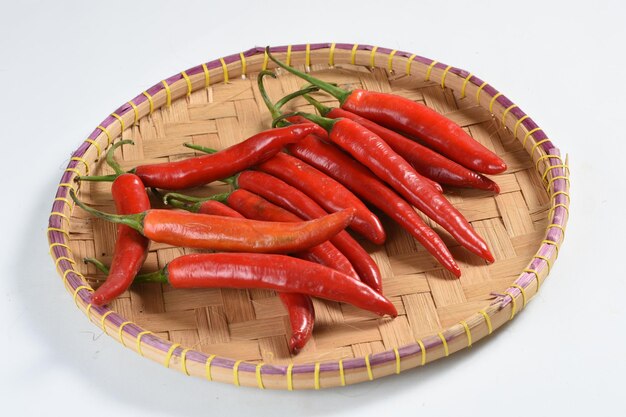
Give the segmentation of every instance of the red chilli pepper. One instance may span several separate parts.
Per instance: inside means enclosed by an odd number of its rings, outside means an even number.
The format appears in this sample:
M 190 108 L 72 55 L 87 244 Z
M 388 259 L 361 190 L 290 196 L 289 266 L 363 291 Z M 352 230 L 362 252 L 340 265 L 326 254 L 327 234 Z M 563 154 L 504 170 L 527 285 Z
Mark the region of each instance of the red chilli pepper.
M 174 288 L 259 288 L 288 293 L 297 293 L 350 304 L 362 309 L 381 315 L 397 316 L 397 310 L 389 300 L 363 283 L 326 266 L 283 255 L 248 253 L 204 253 L 184 255 L 173 260 L 164 269 L 148 277 L 146 281 L 167 282 Z
M 395 152 L 378 136 L 359 124 L 349 119 L 329 119 L 312 115 L 304 115 L 310 119 L 323 126 L 329 133 L 330 140 L 349 153 L 356 159 L 371 170 L 374 174 L 387 183 L 422 212 L 442 226 L 446 230 L 462 245 L 471 251 L 489 262 L 493 263 L 494 259 L 485 242 L 474 230 L 470 224 L 446 198 L 422 180 L 422 176 L 418 174 L 410 164 Z
M 408 203 L 381 181 L 367 168 L 336 147 L 317 138 L 313 135 L 309 135 L 301 141 L 288 147 L 290 152 L 333 177 L 351 189 L 365 200 L 377 207 L 404 228 L 434 256 L 442 265 L 456 276 L 460 276 L 461 272 L 445 244 L 437 234 L 428 226 Z
M 386 234 L 378 217 L 371 212 L 359 198 L 339 182 L 299 159 L 284 153 L 279 153 L 256 167 L 257 169 L 274 176 L 305 193 L 314 200 L 328 212 L 334 212 L 351 206 L 356 209 L 355 216 L 350 228 L 357 232 L 375 244 L 383 244 L 386 238 Z
M 176 190 L 200 186 L 224 178 L 231 176 L 249 167 L 257 164 L 269 158 L 278 152 L 286 144 L 293 143 L 311 133 L 319 131 L 319 127 L 315 127 L 311 124 L 300 124 L 262 132 L 251 137 L 242 142 L 211 155 L 206 155 L 173 162 L 137 166 L 133 172 L 141 178 L 146 186 L 171 190 Z
M 339 108 L 330 108 L 310 98 L 305 96 L 318 110 L 321 115 L 332 119 L 345 118 L 353 120 L 379 136 L 396 152 L 413 165 L 417 172 L 427 178 L 439 183 L 459 187 L 466 187 L 492 191 L 496 193 L 500 191 L 499 186 L 492 180 L 463 166 L 420 144 L 392 130 L 386 128 L 370 120 L 349 111 Z
M 418 138 L 425 142 L 428 146 L 469 169 L 486 174 L 496 174 L 506 171 L 506 163 L 494 153 L 468 135 L 461 127 L 444 116 L 425 106 L 401 96 L 358 89 L 351 91 L 345 90 L 311 76 L 287 65 L 275 59 L 271 54 L 268 47 L 266 51 L 269 57 L 278 65 L 288 71 L 304 79 L 337 98 L 342 109 L 350 111 L 384 126 Z
M 104 213 L 87 206 L 78 200 L 72 190 L 69 195 L 81 208 L 91 214 L 109 221 L 127 225 L 153 241 L 184 247 L 226 251 L 280 253 L 296 252 L 307 249 L 328 240 L 346 227 L 353 218 L 354 209 L 347 209 L 315 220 L 292 223 L 269 222 L 241 219 L 171 210 L 154 209 L 131 215 L 115 215 Z
M 110 271 L 105 281 L 92 295 L 91 303 L 97 306 L 108 304 L 125 291 L 130 286 L 146 259 L 150 241 L 130 227 L 120 224 L 117 228 L 117 234 Z M 150 209 L 150 202 L 143 183 L 136 175 L 122 172 L 118 165 L 113 159 L 113 153 L 119 146 L 133 142 L 125 140 L 114 144 L 107 153 L 107 160 L 109 164 L 116 172 L 118 176 L 113 182 L 111 190 L 117 213 L 122 214 L 135 214 Z
M 304 219 L 316 219 L 328 214 L 307 195 L 277 178 L 265 173 L 256 171 L 244 171 L 236 177 L 237 187 L 245 189 L 261 196 L 273 203 L 295 214 Z M 382 279 L 378 267 L 366 250 L 344 230 L 329 239 L 349 260 L 363 282 L 378 292 L 382 294 Z

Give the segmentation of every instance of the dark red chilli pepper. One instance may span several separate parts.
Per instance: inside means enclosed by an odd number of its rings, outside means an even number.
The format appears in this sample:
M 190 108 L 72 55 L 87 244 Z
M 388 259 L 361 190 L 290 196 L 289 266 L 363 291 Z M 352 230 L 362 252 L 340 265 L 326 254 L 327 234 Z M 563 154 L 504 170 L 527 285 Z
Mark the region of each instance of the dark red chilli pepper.
M 461 272 L 445 244 L 437 234 L 428 226 L 408 203 L 381 181 L 367 168 L 333 145 L 318 139 L 313 135 L 309 135 L 301 141 L 288 147 L 289 152 L 319 169 L 336 179 L 352 190 L 358 195 L 378 208 L 394 220 L 406 230 L 432 254 L 442 265 L 456 276 L 460 276 Z
M 206 155 L 173 162 L 146 165 L 142 165 L 135 168 L 134 173 L 141 178 L 146 186 L 171 190 L 176 190 L 200 186 L 224 178 L 231 176 L 249 167 L 257 164 L 269 158 L 278 152 L 286 144 L 293 143 L 305 136 L 320 129 L 309 124 L 300 124 L 262 132 L 251 137 L 242 142 L 211 155 Z
M 265 173 L 257 171 L 244 171 L 235 178 L 237 187 L 256 193 L 269 201 L 295 214 L 304 219 L 314 219 L 327 215 L 324 209 L 307 195 L 277 178 Z M 363 282 L 378 292 L 382 294 L 382 279 L 378 267 L 366 250 L 344 230 L 329 239 L 348 259 Z
M 87 206 L 78 200 L 72 190 L 69 194 L 76 204 L 91 214 L 109 221 L 129 226 L 153 241 L 184 247 L 215 250 L 246 252 L 286 253 L 304 250 L 328 240 L 346 227 L 351 222 L 354 210 L 348 209 L 328 215 L 323 218 L 297 223 L 277 222 L 268 222 L 170 210 L 154 209 L 131 215 L 115 215 L 104 213 Z
M 384 244 L 386 234 L 380 220 L 365 205 L 361 200 L 339 182 L 306 163 L 285 153 L 278 153 L 273 157 L 258 165 L 257 169 L 274 176 L 305 193 L 314 200 L 328 212 L 334 212 L 351 206 L 356 209 L 354 220 L 349 227 L 375 244 Z
M 422 180 L 422 176 L 418 174 L 410 164 L 395 152 L 378 136 L 359 124 L 349 119 L 329 119 L 313 115 L 303 115 L 320 124 L 327 130 L 331 141 L 349 153 L 356 159 L 371 170 L 377 177 L 386 182 L 409 202 L 448 231 L 461 245 L 489 262 L 493 262 L 494 258 L 484 240 L 477 234 L 469 223 L 444 196 Z
M 312 335 L 315 318 L 315 310 L 311 298 L 307 295 L 295 293 L 291 293 L 279 292 L 278 294 L 281 301 L 286 308 L 288 312 L 292 333 L 288 344 L 292 354 L 298 353 L 306 344 Z
M 340 107 L 384 126 L 418 138 L 425 142 L 428 146 L 469 169 L 486 174 L 496 174 L 506 171 L 506 163 L 495 154 L 467 134 L 461 127 L 444 116 L 425 106 L 401 96 L 358 89 L 351 91 L 346 90 L 320 80 L 287 65 L 275 59 L 271 54 L 268 47 L 266 51 L 269 57 L 279 66 L 327 92 L 339 100 Z
M 381 315 L 397 316 L 397 310 L 389 300 L 360 281 L 325 266 L 285 255 L 249 253 L 200 253 L 180 256 L 172 261 L 162 270 L 145 277 L 143 281 L 168 282 L 173 288 L 230 288 L 249 289 L 258 288 L 287 293 L 297 293 L 350 304 L 362 309 Z
M 130 227 L 120 224 L 117 228 L 117 236 L 115 244 L 110 272 L 105 281 L 92 295 L 91 303 L 98 306 L 109 303 L 124 292 L 130 285 L 144 263 L 147 256 L 150 241 Z M 113 157 L 114 150 L 124 144 L 133 142 L 126 140 L 115 143 L 107 153 L 107 162 L 115 170 L 117 177 L 112 184 L 111 192 L 118 214 L 135 214 L 150 209 L 150 202 L 143 183 L 140 178 L 133 174 L 123 172 Z
M 317 101 L 305 96 L 309 102 L 317 108 L 321 115 L 332 119 L 343 118 L 348 118 L 360 124 L 379 136 L 396 152 L 414 167 L 418 173 L 438 183 L 459 187 L 466 187 L 487 190 L 499 193 L 499 186 L 492 180 L 463 166 L 420 144 L 392 130 L 386 128 L 370 120 L 349 111 L 339 108 L 332 108 L 325 106 Z

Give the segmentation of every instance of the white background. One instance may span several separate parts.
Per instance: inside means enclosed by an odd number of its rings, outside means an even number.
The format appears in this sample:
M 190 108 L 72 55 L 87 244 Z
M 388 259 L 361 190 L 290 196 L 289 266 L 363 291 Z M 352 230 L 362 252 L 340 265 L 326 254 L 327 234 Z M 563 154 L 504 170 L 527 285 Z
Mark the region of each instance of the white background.
M 0 11 L 0 123 L 2 180 L 0 310 L 0 404 L 4 415 L 122 416 L 219 415 L 367 416 L 385 414 L 495 416 L 599 415 L 619 410 L 626 372 L 624 241 L 624 182 L 621 156 L 626 151 L 624 129 L 626 10 L 623 2 L 475 1 L 305 1 L 262 2 L 150 1 L 2 1 Z M 571 217 L 561 255 L 541 292 L 515 320 L 473 348 L 418 370 L 356 386 L 313 392 L 272 392 L 231 386 L 188 377 L 142 358 L 105 335 L 74 306 L 49 258 L 45 229 L 56 186 L 69 157 L 96 125 L 117 107 L 158 81 L 195 65 L 256 46 L 334 41 L 375 45 L 414 52 L 470 71 L 499 89 L 533 117 L 559 147 L 570 156 L 572 187 Z

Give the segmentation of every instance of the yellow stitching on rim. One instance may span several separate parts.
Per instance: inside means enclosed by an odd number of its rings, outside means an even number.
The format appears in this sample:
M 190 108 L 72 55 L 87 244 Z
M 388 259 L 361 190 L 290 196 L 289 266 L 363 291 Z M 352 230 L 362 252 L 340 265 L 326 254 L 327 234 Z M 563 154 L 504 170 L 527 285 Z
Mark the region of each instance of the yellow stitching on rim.
M 513 104 L 511 105 L 505 109 L 501 118 L 501 122 L 504 127 L 506 122 L 506 117 L 509 112 L 513 109 L 519 106 L 515 105 L 517 104 Z
M 422 366 L 425 365 L 426 361 L 426 349 L 424 343 L 420 340 L 418 338 L 417 342 L 420 347 L 421 355 L 421 364 Z
M 544 260 L 547 264 L 548 269 L 547 272 L 549 273 L 551 269 L 551 263 L 550 259 L 545 256 L 541 255 L 535 255 L 534 254 L 533 259 L 539 259 Z
M 517 284 L 512 284 L 511 287 L 516 288 L 519 290 L 522 296 L 523 303 L 523 307 L 526 307 L 527 303 L 527 299 L 525 291 L 525 289 L 521 286 Z
M 208 357 L 206 362 L 205 365 L 205 372 L 207 380 L 212 381 L 211 363 L 216 356 L 217 355 L 213 354 Z
M 181 74 L 185 81 L 187 86 L 187 89 L 186 96 L 190 96 L 192 92 L 192 84 L 190 79 L 186 71 L 182 71 Z
M 459 323 L 464 327 L 468 343 L 468 348 L 471 348 L 472 344 L 472 338 L 470 329 L 466 321 L 464 320 L 463 320 Z
M 396 362 L 396 374 L 400 374 L 401 370 L 401 358 L 398 350 L 397 347 L 393 347 L 394 354 Z
M 168 351 L 164 360 L 164 366 L 167 368 L 169 368 L 170 363 L 174 350 L 180 346 L 182 346 L 178 343 L 175 343 L 171 345 Z
M 329 54 L 329 65 L 330 67 L 334 67 L 334 56 L 336 44 L 335 42 L 331 43 Z
M 50 216 L 56 215 L 54 216 L 58 216 L 67 221 L 69 227 L 70 221 L 70 220 L 67 215 L 63 214 L 65 213 L 57 212 L 52 212 L 51 211 Z
M 79 170 L 75 168 L 69 167 L 70 168 L 66 168 L 64 172 L 70 172 L 75 174 L 75 175 L 80 177 L 82 174 Z
M 370 353 L 365 356 L 365 362 L 368 378 L 370 381 L 374 379 L 372 370 L 370 362 L 370 359 L 371 353 Z
M 526 145 L 526 142 L 529 137 L 536 132 L 541 130 L 540 126 L 527 132 L 522 142 L 523 147 L 527 146 Z
M 311 56 L 310 44 L 307 43 L 305 47 L 305 68 L 308 70 L 311 66 Z
M 444 348 L 444 352 L 446 357 L 449 356 L 449 350 L 446 338 L 445 337 L 442 332 L 439 332 L 438 335 L 442 342 Z
M 511 320 L 514 318 L 516 311 L 516 302 L 515 298 L 511 292 L 505 291 L 505 294 L 509 296 L 511 298 L 512 304 L 511 302 L 512 306 L 511 314 L 509 320 Z
M 99 129 L 106 134 L 107 138 L 107 146 L 109 146 L 111 144 L 112 140 L 110 132 L 109 133 L 108 129 L 101 125 L 99 125 L 95 128 Z
M 53 200 L 56 201 L 61 201 L 63 202 L 70 207 L 70 212 L 72 211 L 73 207 L 73 201 L 71 201 L 64 197 L 57 197 Z
M 445 89 L 445 80 L 447 75 L 449 71 L 452 67 L 451 65 L 448 65 L 444 70 L 442 74 L 441 81 L 441 88 L 444 89 Z
M 53 248 L 58 246 L 64 248 L 73 256 L 73 253 L 70 247 L 66 244 L 57 242 L 52 242 L 54 243 L 49 244 L 49 250 L 52 255 L 52 252 Z
M 267 51 L 264 50 L 264 57 L 261 69 L 263 71 L 267 70 L 267 68 L 269 61 L 269 56 L 267 52 Z
M 354 44 L 352 49 L 351 52 L 351 58 L 350 62 L 352 65 L 356 65 L 355 60 L 356 62 L 356 55 L 357 49 L 359 45 L 358 44 Z
M 315 362 L 314 373 L 314 388 L 315 390 L 319 390 L 320 388 L 320 364 L 319 362 Z
M 132 323 L 132 321 L 125 321 L 119 326 L 118 331 L 118 338 L 121 344 L 125 347 L 127 347 L 124 340 L 123 335 L 123 328 L 127 325 Z
M 554 199 L 559 195 L 565 195 L 568 199 L 569 202 L 570 200 L 570 196 L 568 192 L 564 191 L 555 191 L 551 196 L 552 199 Z
M 154 110 L 154 104 L 152 96 L 146 91 L 145 90 L 142 94 L 146 97 L 149 103 L 149 115 L 152 115 Z
M 397 50 L 392 50 L 389 55 L 388 57 L 387 66 L 389 73 L 393 73 L 394 72 L 393 67 L 393 58 L 394 56 L 397 52 Z
M 514 127 L 514 131 L 513 133 L 514 137 L 517 137 L 517 131 L 522 122 L 530 117 L 529 115 L 525 115 L 518 119 Z
M 77 271 L 76 271 L 72 269 L 66 269 L 63 274 L 62 279 L 64 283 L 65 284 L 69 286 L 70 285 L 67 280 L 67 276 L 69 273 L 73 273 L 78 275 Z
M 477 92 L 476 93 L 476 100 L 479 105 L 480 103 L 480 94 L 485 86 L 489 83 L 486 82 L 483 82 L 478 88 Z
M 343 359 L 340 359 L 338 363 L 339 367 L 339 371 L 340 381 L 341 386 L 345 386 L 346 385 L 346 381 L 345 376 L 343 364 Z
M 227 65 L 225 62 L 226 61 L 222 58 L 219 59 L 219 60 L 221 64 L 223 72 L 223 81 L 224 83 L 228 83 L 229 81 L 229 77 Z
M 556 176 L 552 178 L 551 178 L 547 185 L 546 184 L 546 189 L 549 193 L 550 192 L 550 188 L 553 184 L 556 181 L 560 179 L 567 181 L 569 185 L 570 178 L 566 176 Z
M 73 295 L 73 299 L 74 303 L 78 306 L 77 301 L 77 296 L 79 291 L 83 289 L 90 291 L 88 292 L 93 292 L 94 290 L 90 288 L 91 287 L 84 285 L 80 285 L 82 286 L 78 286 L 74 291 Z
M 559 167 L 560 166 L 566 167 L 562 159 L 559 155 L 544 154 L 539 157 L 535 163 L 536 169 L 538 172 L 539 170 L 539 163 L 544 160 L 553 158 L 557 159 L 560 163 Z
M 540 278 L 538 273 L 539 272 L 534 269 L 528 268 L 526 268 L 522 271 L 525 273 L 531 273 L 535 276 L 537 285 L 537 293 L 539 290 L 541 285 L 540 280 Z
M 240 55 L 240 59 L 242 68 L 242 78 L 246 78 L 247 74 L 247 64 L 246 59 L 242 51 L 239 55 Z
M 530 156 L 531 154 L 531 159 L 534 154 L 534 151 L 542 144 L 550 141 L 550 139 L 546 138 L 535 143 L 531 149 Z M 541 151 L 540 154 L 541 156 Z
M 410 76 L 411 74 L 411 65 L 413 61 L 416 57 L 417 56 L 416 54 L 412 54 L 408 59 L 406 65 L 406 75 Z
M 233 381 L 234 385 L 238 387 L 240 386 L 238 370 L 240 363 L 244 360 L 238 360 L 234 363 L 233 368 Z
M 555 211 L 557 207 L 563 207 L 566 211 L 569 218 L 569 207 L 566 205 L 562 203 L 559 203 L 551 207 L 548 213 L 548 217 L 550 218 L 553 217 L 554 211 Z
M 181 367 L 184 373 L 188 376 L 190 375 L 188 371 L 186 362 L 187 358 L 187 352 L 191 349 L 189 348 L 185 348 L 181 353 L 180 357 L 181 359 Z
M 125 123 L 123 120 L 123 118 L 116 113 L 112 113 L 111 116 L 115 118 L 119 121 L 121 127 L 121 131 L 122 133 L 125 129 Z
M 287 387 L 289 391 L 293 391 L 293 378 L 292 373 L 293 367 L 293 363 L 290 363 L 287 368 L 286 372 L 287 382 Z
M 204 87 L 204 88 L 208 88 L 210 84 L 210 73 L 206 64 L 204 62 L 202 65 L 205 80 Z
M 92 321 L 90 314 L 91 309 L 93 304 L 89 303 L 86 308 L 85 312 L 89 321 Z
M 488 334 L 490 335 L 493 331 L 493 330 L 490 318 L 488 314 L 487 314 L 485 310 L 480 310 L 479 313 L 482 314 L 485 320 L 488 330 Z
M 138 108 L 136 104 L 131 100 L 132 101 L 128 101 L 128 104 L 133 108 L 134 114 L 134 118 L 133 125 L 134 125 L 138 122 L 139 116 Z
M 547 167 L 544 171 L 542 175 L 542 181 L 547 181 L 547 176 L 550 171 L 557 168 L 561 168 L 565 170 L 567 168 L 569 168 L 564 164 L 558 164 L 556 165 L 552 165 Z
M 137 335 L 137 339 L 136 343 L 137 345 L 137 349 L 138 353 L 142 356 L 144 356 L 143 351 L 142 353 L 141 343 L 142 337 L 145 335 L 153 333 L 149 331 L 142 331 Z
M 62 257 L 57 258 L 55 262 L 55 265 L 58 270 L 59 266 L 59 262 L 64 260 L 68 262 L 73 265 L 76 265 L 76 262 L 72 259 L 68 257 L 64 256 L 60 256 Z
M 60 187 L 64 187 L 69 188 L 75 192 L 76 194 L 77 190 L 77 189 L 74 188 L 74 184 L 68 183 L 59 183 L 58 186 Z
M 52 227 L 48 227 L 47 229 L 47 233 L 50 233 L 51 231 L 56 232 L 63 233 L 67 238 L 69 241 L 69 233 L 65 230 L 60 228 Z
M 464 81 L 462 85 L 460 99 L 462 99 L 466 97 L 466 87 L 469 81 L 473 75 L 472 73 L 469 73 L 467 77 L 464 80 Z
M 71 158 L 70 161 L 76 161 L 81 162 L 83 163 L 85 167 L 86 175 L 89 175 L 90 171 L 89 165 L 86 161 L 86 160 L 81 157 L 77 157 L 75 156 Z
M 374 46 L 371 51 L 370 56 L 370 68 L 375 68 L 375 55 L 378 48 L 378 46 Z
M 490 102 L 489 107 L 489 111 L 493 116 L 493 106 L 498 97 L 499 97 L 503 94 L 500 92 L 499 92 L 493 96 Z
M 261 389 L 265 389 L 263 382 L 262 377 L 261 369 L 264 364 L 261 362 L 257 364 L 255 370 L 255 374 L 257 382 L 258 387 Z
M 292 44 L 287 46 L 286 57 L 286 65 L 291 67 Z
M 424 81 L 429 81 L 431 73 L 433 68 L 438 62 L 439 61 L 433 60 L 427 69 L 426 74 Z
M 162 80 L 162 83 L 165 89 L 166 93 L 166 107 L 170 107 L 171 105 L 171 91 L 170 87 L 165 80 Z
M 110 310 L 103 314 L 100 321 L 101 327 L 104 333 L 108 335 L 108 333 L 106 329 L 106 325 L 105 321 L 106 319 L 109 315 L 114 313 L 113 310 Z
M 95 146 L 97 151 L 97 157 L 99 158 L 101 154 L 101 148 L 99 144 L 95 141 L 89 138 L 84 141 L 88 143 L 89 143 Z

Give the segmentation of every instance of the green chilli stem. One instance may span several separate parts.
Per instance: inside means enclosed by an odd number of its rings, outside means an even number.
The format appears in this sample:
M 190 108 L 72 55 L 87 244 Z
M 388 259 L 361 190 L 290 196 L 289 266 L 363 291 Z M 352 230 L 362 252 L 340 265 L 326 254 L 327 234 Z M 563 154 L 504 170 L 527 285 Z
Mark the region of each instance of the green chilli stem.
M 211 148 L 189 143 L 184 143 L 183 146 L 194 150 L 199 151 L 204 153 L 213 154 L 218 152 L 218 150 Z
M 143 234 L 143 222 L 146 216 L 146 212 L 128 215 L 116 215 L 102 212 L 86 205 L 77 198 L 73 189 L 69 193 L 73 201 L 81 208 L 87 212 L 97 217 L 113 223 L 123 224 Z
M 302 112 L 295 112 L 293 113 L 284 114 L 277 118 L 272 121 L 272 127 L 276 126 L 279 123 L 283 120 L 290 117 L 296 116 L 300 116 L 305 118 L 317 124 L 323 128 L 330 133 L 337 120 L 331 119 L 316 115 Z
M 295 75 L 303 79 L 325 91 L 338 99 L 341 104 L 345 102 L 352 92 L 335 86 L 330 83 L 321 80 L 285 64 L 278 60 L 271 54 L 269 45 L 265 51 L 270 59 L 282 68 Z
M 330 107 L 326 106 L 317 100 L 316 100 L 307 94 L 304 94 L 303 97 L 305 100 L 315 107 L 318 112 L 319 112 L 321 116 L 325 116 L 333 109 Z
M 112 182 L 119 176 L 116 174 L 110 174 L 112 175 L 94 176 L 81 176 L 77 177 L 78 182 L 79 181 L 102 182 Z
M 114 155 L 115 150 L 121 146 L 126 144 L 130 144 L 134 145 L 134 141 L 130 140 L 122 140 L 112 145 L 106 155 L 106 159 L 107 163 L 114 171 L 117 176 L 121 175 L 125 173 L 121 168 L 118 162 L 115 160 Z
M 269 97 L 266 90 L 262 79 L 266 76 L 271 76 L 272 78 L 276 78 L 276 74 L 273 72 L 268 70 L 264 70 L 259 73 L 257 80 L 258 88 L 262 98 L 266 106 L 270 112 L 273 118 L 280 116 L 280 112 L 273 103 Z
M 147 282 L 166 283 L 168 282 L 167 275 L 167 266 L 160 270 L 154 272 L 137 275 L 134 280 L 134 282 Z M 107 275 L 109 274 L 109 269 L 104 263 L 94 258 L 87 257 L 82 260 L 86 263 L 92 263 L 96 268 L 102 272 Z

